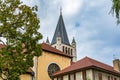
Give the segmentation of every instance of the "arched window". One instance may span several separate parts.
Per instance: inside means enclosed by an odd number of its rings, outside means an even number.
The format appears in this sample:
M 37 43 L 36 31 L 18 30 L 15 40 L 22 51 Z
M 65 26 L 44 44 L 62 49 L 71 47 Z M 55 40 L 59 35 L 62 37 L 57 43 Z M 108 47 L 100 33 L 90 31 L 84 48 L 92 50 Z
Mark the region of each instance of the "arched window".
M 68 48 L 68 53 L 70 56 L 70 48 Z
M 64 45 L 63 47 L 63 53 L 64 51 Z
M 71 48 L 71 55 L 73 55 L 73 50 Z
M 66 52 L 67 55 L 67 46 L 65 50 Z

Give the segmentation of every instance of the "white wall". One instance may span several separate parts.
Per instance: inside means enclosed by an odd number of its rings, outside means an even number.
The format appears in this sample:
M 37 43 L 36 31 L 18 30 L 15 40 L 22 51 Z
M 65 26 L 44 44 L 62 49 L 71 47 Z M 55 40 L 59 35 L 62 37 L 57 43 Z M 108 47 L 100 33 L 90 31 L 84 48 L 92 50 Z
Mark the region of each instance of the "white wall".
M 57 80 L 57 78 L 54 78 L 54 80 Z
M 108 80 L 108 76 L 113 77 L 113 80 L 114 80 L 115 77 L 117 80 L 120 80 L 120 77 L 114 76 L 114 75 L 102 72 L 96 70 L 95 72 L 94 70 L 95 75 L 94 73 L 95 77 L 95 80 L 100 80 L 98 78 L 98 74 L 101 73 L 102 73 L 102 79 L 104 80 Z
M 93 76 L 92 69 L 88 69 L 90 70 L 86 70 L 86 76 L 87 80 L 93 80 Z
M 64 75 L 66 76 L 63 76 L 63 80 L 68 80 L 68 75 Z
M 77 72 L 76 75 L 76 80 L 82 80 L 82 72 Z
M 108 80 L 108 76 L 113 77 L 113 80 L 114 80 L 115 77 L 117 79 L 115 80 L 120 80 L 120 77 L 115 76 L 111 74 L 106 73 L 95 70 L 93 71 L 92 69 L 88 69 L 87 71 L 86 69 L 86 76 L 87 80 L 99 80 L 98 74 L 101 73 L 102 75 L 102 80 Z M 78 72 L 76 72 L 76 80 L 83 80 L 82 73 L 82 71 Z M 68 80 L 68 75 L 64 75 L 63 78 L 63 80 Z M 95 78 L 96 79 L 93 78 L 94 76 Z M 55 78 L 54 80 L 56 80 Z

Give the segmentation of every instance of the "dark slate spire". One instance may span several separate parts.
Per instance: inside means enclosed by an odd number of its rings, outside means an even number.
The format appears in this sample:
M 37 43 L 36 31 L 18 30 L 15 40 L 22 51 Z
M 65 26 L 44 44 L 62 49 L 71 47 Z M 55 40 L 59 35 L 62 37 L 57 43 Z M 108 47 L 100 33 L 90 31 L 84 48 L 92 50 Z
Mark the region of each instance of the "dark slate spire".
M 47 38 L 46 43 L 50 44 L 48 37 Z
M 60 14 L 58 22 L 56 28 L 52 41 L 51 45 L 56 43 L 56 39 L 57 37 L 61 37 L 61 40 L 63 44 L 70 45 L 67 34 L 65 26 L 63 19 L 62 13 L 62 9 L 60 9 Z
M 75 38 L 74 40 L 74 36 L 72 42 L 72 43 L 76 43 Z

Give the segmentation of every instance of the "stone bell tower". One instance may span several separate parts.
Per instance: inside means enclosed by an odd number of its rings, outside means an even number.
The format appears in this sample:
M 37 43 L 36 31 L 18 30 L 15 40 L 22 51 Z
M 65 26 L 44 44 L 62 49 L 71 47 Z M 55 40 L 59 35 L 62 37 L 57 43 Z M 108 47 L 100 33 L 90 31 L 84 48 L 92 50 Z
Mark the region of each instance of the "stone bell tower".
M 62 12 L 60 9 L 60 14 L 58 22 L 56 28 L 53 38 L 51 44 L 51 46 L 56 48 L 57 49 L 61 50 L 62 51 L 66 54 L 72 56 L 73 56 L 72 62 L 73 61 L 74 63 L 77 59 L 76 50 L 76 43 L 74 37 L 72 43 L 70 44 L 66 30 L 65 25 L 63 19 Z

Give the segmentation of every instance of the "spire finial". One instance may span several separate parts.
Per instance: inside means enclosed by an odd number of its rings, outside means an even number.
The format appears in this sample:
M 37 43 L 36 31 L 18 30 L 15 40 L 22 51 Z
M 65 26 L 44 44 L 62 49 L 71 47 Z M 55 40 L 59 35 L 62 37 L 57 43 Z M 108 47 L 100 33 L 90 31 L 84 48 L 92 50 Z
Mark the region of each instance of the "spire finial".
M 62 15 L 62 7 L 60 7 L 60 15 Z

